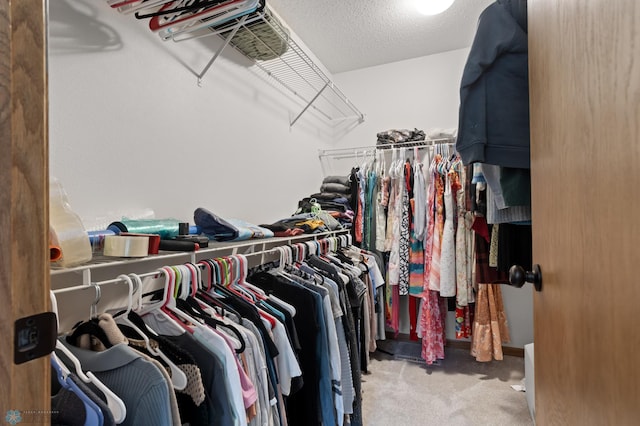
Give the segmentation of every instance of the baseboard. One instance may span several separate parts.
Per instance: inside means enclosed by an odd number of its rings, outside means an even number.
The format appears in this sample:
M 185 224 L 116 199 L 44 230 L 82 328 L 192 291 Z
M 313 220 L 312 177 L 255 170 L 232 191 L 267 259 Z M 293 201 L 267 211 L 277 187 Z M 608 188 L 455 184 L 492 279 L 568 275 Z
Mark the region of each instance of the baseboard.
M 467 340 L 455 340 L 447 339 L 446 346 L 449 347 L 470 350 L 471 346 L 471 342 Z M 503 345 L 502 350 L 504 355 L 524 358 L 524 348 L 512 347 Z M 395 336 L 393 332 L 386 331 L 386 335 L 387 339 L 410 342 L 411 341 L 409 334 L 401 333 Z M 418 341 L 412 340 L 415 342 L 420 342 Z

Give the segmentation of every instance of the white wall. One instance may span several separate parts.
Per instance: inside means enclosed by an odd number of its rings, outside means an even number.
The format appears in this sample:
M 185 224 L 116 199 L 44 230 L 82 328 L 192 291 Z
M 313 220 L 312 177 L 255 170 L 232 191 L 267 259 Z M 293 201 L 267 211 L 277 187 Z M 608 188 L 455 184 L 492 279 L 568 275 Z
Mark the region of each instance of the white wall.
M 254 223 L 270 223 L 294 213 L 299 199 L 318 190 L 322 179 L 317 149 L 333 145 L 333 129 L 308 111 L 290 130 L 289 120 L 303 108 L 289 93 L 250 70 L 246 59 L 230 48 L 214 63 L 199 88 L 195 74 L 200 73 L 222 41 L 216 36 L 179 43 L 165 42 L 148 30 L 147 23 L 111 10 L 104 1 L 79 0 L 57 0 L 50 2 L 49 75 L 50 101 L 50 173 L 59 179 L 68 193 L 72 207 L 82 218 L 87 228 L 102 227 L 123 214 L 136 215 L 148 208 L 154 210 L 157 217 L 174 217 L 192 223 L 194 208 L 205 207 L 224 217 L 244 219 Z
M 460 82 L 464 65 L 468 54 L 467 48 L 343 73 L 334 75 L 335 81 L 356 105 L 361 105 L 365 116 L 365 122 L 345 135 L 339 135 L 340 146 L 358 146 L 376 144 L 376 133 L 389 129 L 418 128 L 424 130 L 435 128 L 457 128 Z
M 163 42 L 140 21 L 112 10 L 105 3 L 86 0 L 58 0 L 49 2 L 50 169 L 66 189 L 72 206 L 89 228 L 100 228 L 124 213 L 132 215 L 151 208 L 158 217 L 172 217 L 191 222 L 194 208 L 203 206 L 225 217 L 241 218 L 256 223 L 268 223 L 292 214 L 299 199 L 317 191 L 322 178 L 318 149 L 374 145 L 377 132 L 393 128 L 454 128 L 457 124 L 459 83 L 468 49 L 460 50 L 334 75 L 338 87 L 367 115 L 363 124 L 348 121 L 334 129 L 308 112 L 290 130 L 288 121 L 303 108 L 285 92 L 247 69 L 247 61 L 230 48 L 215 62 L 199 88 L 195 74 L 200 73 L 221 41 L 216 37 L 179 43 Z M 531 291 L 505 288 L 505 299 L 514 347 L 533 341 Z
M 361 105 L 366 115 L 365 122 L 349 132 L 338 136 L 340 146 L 360 146 L 375 145 L 377 132 L 391 129 L 415 128 L 426 130 L 437 128 L 456 128 L 458 120 L 459 94 L 460 81 L 469 50 L 466 48 L 458 50 L 342 73 L 334 75 L 335 81 L 356 105 Z M 520 347 L 533 341 L 533 324 L 532 291 L 530 287 L 519 289 L 503 286 L 504 301 L 512 340 L 507 346 Z M 406 298 L 402 299 L 401 333 L 409 333 Z M 455 338 L 453 313 L 449 313 L 447 324 L 447 336 L 450 340 Z M 334 165 L 336 170 L 349 169 L 353 160 L 340 160 L 326 167 Z

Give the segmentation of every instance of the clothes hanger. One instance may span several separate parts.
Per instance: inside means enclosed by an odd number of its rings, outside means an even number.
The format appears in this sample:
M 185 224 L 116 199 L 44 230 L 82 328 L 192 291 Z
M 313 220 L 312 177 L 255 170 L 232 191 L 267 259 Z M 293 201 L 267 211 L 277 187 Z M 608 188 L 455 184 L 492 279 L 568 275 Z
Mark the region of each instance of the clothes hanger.
M 74 366 L 76 375 L 84 382 L 93 384 L 98 390 L 104 394 L 107 404 L 114 418 L 115 423 L 120 424 L 126 419 L 126 407 L 123 401 L 110 389 L 105 385 L 90 371 L 85 374 L 79 361 L 68 348 L 58 341 L 56 343 L 56 350 L 62 351 Z
M 246 281 L 248 274 L 248 261 L 247 257 L 241 254 L 236 255 L 239 262 L 240 270 L 238 284 L 245 288 L 253 293 L 258 300 L 266 300 L 267 296 L 265 292 L 261 289 Z
M 211 302 L 231 312 L 239 318 L 243 317 L 231 306 L 227 303 L 224 303 L 224 299 L 212 298 L 211 294 L 202 292 L 199 292 L 199 296 L 204 299 L 205 302 Z M 215 283 L 212 290 L 221 293 L 223 297 L 227 297 L 231 299 L 236 298 L 240 298 L 241 300 L 254 304 L 249 300 L 248 300 L 240 294 L 240 295 L 232 291 L 230 287 L 221 284 Z M 275 326 L 275 318 L 268 316 L 260 309 L 256 306 L 258 313 L 270 323 L 272 328 Z M 210 259 L 207 261 L 221 265 L 224 263 L 223 258 L 218 258 L 214 259 Z
M 375 169 L 378 176 L 384 176 L 384 172 L 386 168 L 386 160 L 384 154 L 381 150 L 376 150 L 376 167 Z
M 171 274 L 175 271 L 169 267 L 161 268 L 165 270 L 169 273 L 166 275 L 167 279 L 165 283 L 164 304 L 160 310 L 176 321 L 177 321 L 179 325 L 187 331 L 193 333 L 196 327 L 202 326 L 202 324 L 189 315 L 177 308 L 176 301 L 176 297 L 173 297 L 174 289 L 177 285 L 176 280 L 176 276 Z M 180 267 L 176 269 L 180 272 Z
M 236 255 L 228 257 L 229 262 L 230 260 L 232 271 L 231 278 L 231 282 L 229 286 L 237 290 L 241 293 L 250 298 L 252 303 L 256 303 L 258 299 L 257 295 L 242 284 L 244 284 L 244 282 L 242 262 L 240 258 Z
M 50 362 L 52 367 L 56 373 L 56 377 L 58 382 L 63 388 L 68 390 L 75 394 L 82 402 L 85 410 L 85 419 L 84 426 L 91 426 L 98 425 L 100 426 L 104 424 L 104 415 L 101 408 L 89 397 L 85 393 L 69 376 L 70 372 L 53 351 L 51 354 Z
M 141 1 L 139 0 L 108 0 L 107 2 L 111 8 L 118 8 L 131 4 L 136 3 Z
M 185 265 L 179 265 L 175 267 L 180 271 L 181 278 L 180 285 L 176 284 L 179 289 L 179 296 L 175 298 L 177 299 L 179 298 L 184 300 L 191 294 L 192 290 L 192 271 Z
M 307 248 L 306 247 L 307 252 L 307 256 L 309 256 L 316 253 L 317 251 L 317 246 L 314 241 L 308 241 L 303 244 L 305 244 Z
M 149 23 L 150 30 L 154 32 L 161 32 L 160 35 L 164 40 L 170 38 L 174 35 L 178 35 L 225 23 L 235 18 L 243 16 L 255 11 L 258 7 L 258 0 L 231 0 L 223 3 L 204 8 L 190 12 L 178 12 L 171 16 L 165 15 L 152 17 Z M 165 5 L 161 9 L 168 9 L 169 6 Z
M 229 292 L 238 297 L 242 298 L 242 299 L 251 303 L 254 303 L 255 301 L 250 295 L 246 294 L 242 291 L 232 285 L 231 264 L 230 258 L 226 257 L 213 259 L 220 265 L 220 269 L 222 274 L 221 286 Z
M 200 289 L 205 289 L 203 290 L 208 291 L 211 289 L 212 283 L 212 265 L 206 261 L 205 260 L 201 260 L 198 264 L 203 266 L 205 270 L 204 274 L 201 274 L 201 277 L 202 278 L 206 278 L 207 282 L 206 288 L 205 288 L 204 283 L 201 279 L 200 286 Z M 204 277 L 202 277 L 202 275 L 204 275 Z
M 191 270 L 192 274 L 191 296 L 195 296 L 199 288 L 202 281 L 202 271 L 196 264 L 189 262 L 184 264 Z
M 225 298 L 230 297 L 234 297 L 233 293 L 228 292 L 228 290 L 220 284 L 220 276 L 218 264 L 212 259 L 207 259 L 203 261 L 207 263 L 211 266 L 211 286 L 206 289 L 201 288 L 197 293 L 197 297 L 212 307 L 216 307 L 222 310 L 221 316 L 225 317 L 225 311 L 229 311 L 239 318 L 243 317 L 231 306 L 225 302 Z
M 173 298 L 173 294 L 175 282 L 175 271 L 170 267 L 166 266 L 157 270 L 158 274 L 146 278 L 149 282 L 160 278 L 164 278 L 164 283 L 160 300 L 155 303 L 150 303 L 140 308 L 141 309 L 135 313 L 142 317 L 151 313 L 159 315 L 173 326 L 180 330 L 184 330 L 192 334 L 193 330 L 177 318 L 175 315 L 171 314 L 169 309 L 165 310 L 164 308 L 169 304 L 169 300 Z M 154 291 L 149 294 L 157 295 L 157 291 Z
M 171 382 L 175 390 L 184 390 L 188 383 L 187 378 L 184 372 L 160 350 L 152 347 L 148 337 L 138 326 L 129 319 L 129 315 L 132 310 L 134 289 L 134 281 L 137 285 L 138 291 L 142 284 L 141 279 L 135 273 L 128 276 L 123 274 L 117 277 L 127 283 L 129 287 L 128 301 L 128 305 L 125 311 L 119 316 L 114 318 L 116 322 L 127 326 L 131 328 L 144 340 L 146 349 L 154 356 L 161 358 L 169 367 L 171 371 Z M 141 295 L 141 290 L 137 292 Z
M 284 270 L 285 259 L 285 255 L 284 250 L 281 246 L 279 246 L 274 248 L 271 250 L 277 251 L 279 255 L 278 263 L 276 267 L 271 270 L 271 272 L 276 273 L 278 273 Z
M 90 307 L 89 321 L 84 321 L 74 326 L 73 332 L 69 335 L 66 338 L 69 343 L 76 345 L 80 336 L 88 334 L 98 339 L 106 348 L 110 348 L 113 346 L 104 330 L 99 325 L 97 305 L 100 301 L 101 297 L 101 287 L 96 283 L 91 283 L 91 287 L 95 290 L 96 294 L 93 302 Z
M 397 158 L 397 151 L 394 147 L 392 150 L 392 155 L 391 162 L 389 166 L 388 174 L 391 179 L 396 178 L 395 170 L 396 166 Z
M 117 8 L 120 13 L 124 14 L 128 14 L 139 11 L 149 9 L 154 9 L 166 3 L 175 1 L 173 0 L 137 0 L 134 2 L 127 2 L 130 4 L 119 6 L 112 6 L 113 8 Z M 121 2 L 121 0 L 116 0 L 113 2 Z
M 219 326 L 229 330 L 234 334 L 236 338 L 240 343 L 240 347 L 235 349 L 236 354 L 242 354 L 246 348 L 246 343 L 240 331 L 234 326 L 214 317 L 205 311 L 195 298 L 190 297 L 185 300 L 181 299 L 177 299 L 176 302 L 178 308 L 189 315 L 192 315 L 204 321 L 205 324 L 213 328 L 217 328 Z
M 266 3 L 265 0 L 248 1 L 244 4 L 238 5 L 238 7 L 225 10 L 211 17 L 206 18 L 194 23 L 192 22 L 177 28 L 169 28 L 159 33 L 162 38 L 166 40 L 170 38 L 177 42 L 204 37 L 208 35 L 230 33 L 228 37 L 232 37 L 233 32 L 252 23 L 268 21 L 269 18 L 265 12 Z M 210 30 L 202 35 L 204 29 Z M 221 7 L 226 5 L 224 3 L 218 6 Z M 191 33 L 195 33 L 195 35 L 188 35 Z
M 229 9 L 229 5 L 233 10 L 239 3 L 243 3 L 244 0 L 234 0 L 225 5 L 213 4 L 208 6 L 200 6 L 199 2 L 194 2 L 190 0 L 177 0 L 179 1 L 169 2 L 162 5 L 158 11 L 151 16 L 147 16 L 152 18 L 149 24 L 149 28 L 155 32 L 163 28 L 173 25 L 186 24 L 193 20 L 203 19 L 210 15 L 217 13 L 222 13 Z M 143 19 L 145 16 L 139 16 L 138 19 Z
M 126 407 L 123 401 L 110 389 L 99 380 L 93 373 L 89 371 L 85 374 L 79 361 L 67 347 L 58 339 L 56 339 L 56 350 L 59 350 L 66 355 L 66 356 L 73 365 L 75 369 L 75 374 L 85 383 L 91 383 L 100 391 L 104 394 L 108 408 L 109 408 L 114 418 L 114 421 L 118 424 L 122 423 L 126 417 Z M 52 309 L 58 319 L 57 300 L 54 291 L 50 290 L 50 294 Z M 56 353 L 52 352 L 52 358 Z M 56 356 L 57 361 L 61 360 Z
M 149 13 L 141 14 L 136 12 L 134 16 L 138 19 L 143 19 L 166 15 L 181 12 L 185 12 L 197 10 L 203 10 L 208 7 L 217 5 L 227 0 L 207 0 L 185 1 L 179 2 L 162 0 L 160 4 L 164 3 L 177 4 L 175 8 L 161 8 L 158 11 Z
M 271 315 L 267 312 L 254 300 L 247 300 L 246 296 L 244 297 L 236 291 L 234 291 L 233 284 L 225 287 L 228 291 L 232 291 L 235 295 L 240 297 L 244 300 L 250 303 L 256 307 L 258 314 L 270 324 L 272 329 L 275 327 L 277 319 Z M 284 270 L 278 273 L 284 274 Z M 247 291 L 249 290 L 244 290 Z

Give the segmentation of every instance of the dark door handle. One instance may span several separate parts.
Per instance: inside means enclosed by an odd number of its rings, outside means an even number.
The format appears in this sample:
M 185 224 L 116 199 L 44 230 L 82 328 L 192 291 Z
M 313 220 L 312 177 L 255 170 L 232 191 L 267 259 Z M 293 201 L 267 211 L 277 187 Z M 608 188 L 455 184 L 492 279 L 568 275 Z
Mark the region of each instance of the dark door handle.
M 525 271 L 522 267 L 518 265 L 514 265 L 510 268 L 509 273 L 509 281 L 510 285 L 515 287 L 520 288 L 527 282 L 532 283 L 534 286 L 536 291 L 542 291 L 542 277 L 541 270 L 539 265 L 535 264 L 533 267 L 533 271 Z

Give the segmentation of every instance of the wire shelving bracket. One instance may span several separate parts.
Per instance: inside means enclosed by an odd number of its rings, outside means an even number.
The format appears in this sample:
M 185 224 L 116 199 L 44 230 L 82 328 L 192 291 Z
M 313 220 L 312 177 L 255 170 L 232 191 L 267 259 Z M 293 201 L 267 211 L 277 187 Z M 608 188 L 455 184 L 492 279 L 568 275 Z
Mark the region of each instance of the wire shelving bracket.
M 360 123 L 364 121 L 364 115 L 342 92 L 326 74 L 292 38 L 287 30 L 276 19 L 272 19 L 272 13 L 266 6 L 264 11 L 239 18 L 221 28 L 208 28 L 185 38 L 173 38 L 177 42 L 215 35 L 221 36 L 226 41 L 218 49 L 202 71 L 197 76 L 199 85 L 211 67 L 227 46 L 231 44 L 234 48 L 252 61 L 251 67 L 259 70 L 276 81 L 299 99 L 304 106 L 300 112 L 290 119 L 291 128 L 304 113 L 311 109 L 331 123 L 335 123 L 347 120 L 356 120 Z M 248 56 L 233 44 L 232 39 L 241 28 L 255 37 L 255 42 L 260 44 L 261 48 L 267 49 L 274 53 L 275 59 L 257 60 Z M 260 21 L 269 25 L 274 32 L 287 42 L 287 50 L 279 56 L 257 35 L 252 30 L 251 24 Z

